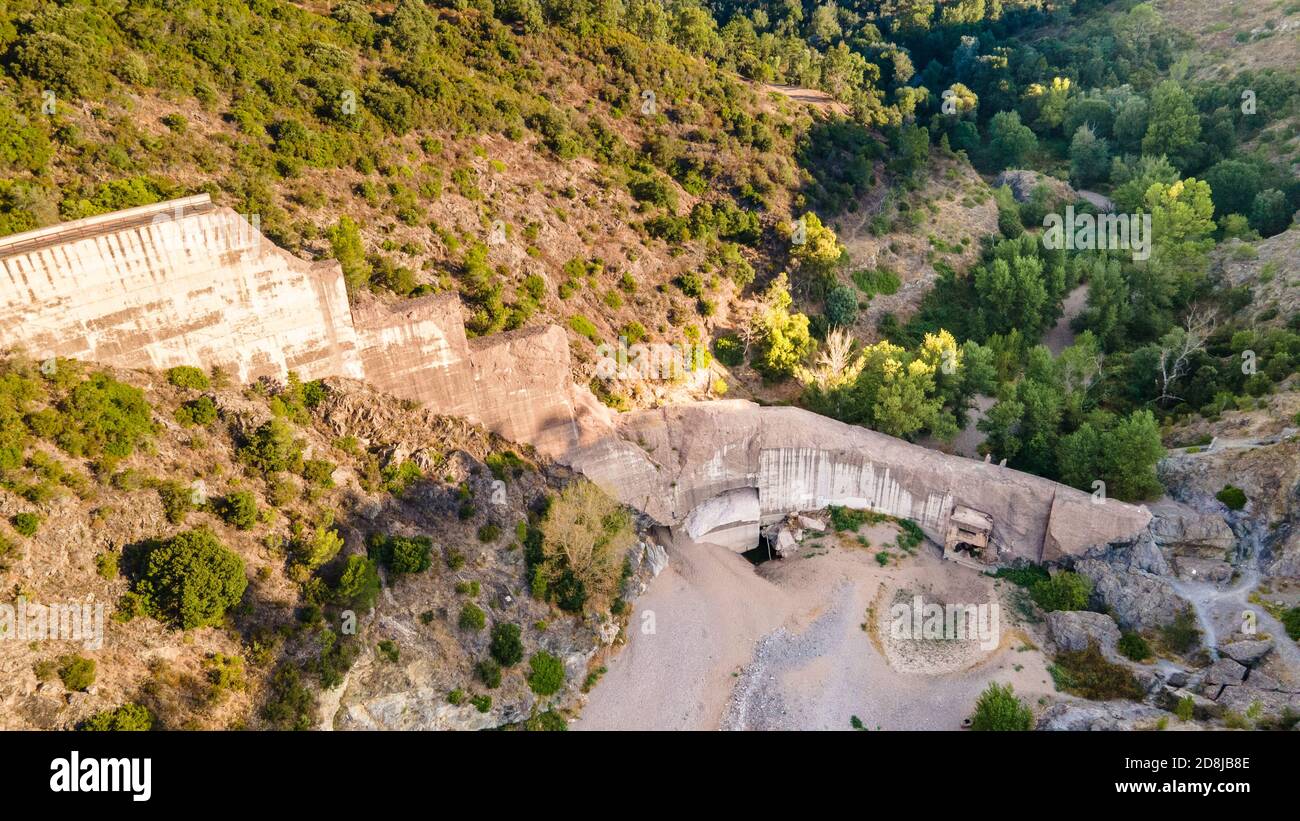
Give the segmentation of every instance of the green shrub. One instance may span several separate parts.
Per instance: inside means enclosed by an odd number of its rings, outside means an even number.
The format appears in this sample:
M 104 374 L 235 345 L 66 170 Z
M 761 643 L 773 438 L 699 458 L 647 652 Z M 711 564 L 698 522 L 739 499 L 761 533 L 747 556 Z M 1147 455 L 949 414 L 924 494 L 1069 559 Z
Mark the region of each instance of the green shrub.
M 226 610 L 240 601 L 247 586 L 243 560 L 221 544 L 208 529 L 197 529 L 181 533 L 152 547 L 144 558 L 142 571 L 134 587 L 135 592 L 141 596 L 145 611 L 159 620 L 167 621 L 186 629 L 218 624 L 224 616 Z
M 1035 603 L 1045 611 L 1072 610 L 1085 610 L 1092 591 L 1092 581 L 1086 577 L 1071 571 L 1062 571 L 1044 580 L 1034 583 L 1030 590 L 1030 594 Z
M 216 420 L 218 415 L 217 408 L 213 400 L 206 396 L 201 396 L 196 399 L 188 401 L 178 408 L 174 416 L 178 424 L 184 427 L 201 426 L 209 425 Z
M 570 318 L 569 323 L 570 328 L 576 333 L 586 338 L 594 344 L 599 344 L 600 340 L 599 332 L 596 326 L 588 319 L 584 316 L 580 315 L 576 315 Z
M 499 526 L 489 523 L 480 527 L 477 532 L 477 537 L 480 542 L 487 543 L 494 542 L 501 536 L 501 530 Z
M 1147 641 L 1139 633 L 1132 631 L 1124 631 L 1118 643 L 1118 649 L 1124 656 L 1135 662 L 1140 662 L 1152 656 L 1152 651 Z
M 1194 716 L 1195 701 L 1193 696 L 1188 695 L 1181 698 L 1177 703 L 1174 711 L 1180 720 L 1185 722 L 1191 721 Z
M 395 496 L 402 496 L 413 483 L 423 478 L 423 474 L 418 465 L 409 461 L 404 461 L 398 464 L 392 463 L 385 465 L 381 471 L 381 478 L 385 490 Z
M 35 535 L 41 523 L 41 518 L 39 514 L 28 512 L 22 512 L 11 516 L 10 522 L 14 529 L 23 536 L 30 537 Z
M 994 575 L 997 578 L 1004 578 L 1020 587 L 1029 588 L 1039 582 L 1044 582 L 1050 579 L 1050 575 L 1046 568 L 1036 564 L 1026 564 L 1020 566 L 999 568 Z
M 1216 494 L 1216 498 L 1230 509 L 1234 511 L 1241 510 L 1247 502 L 1247 498 L 1244 492 L 1239 488 L 1232 485 L 1226 485 L 1223 489 Z
M 1050 669 L 1056 684 L 1059 689 L 1090 700 L 1104 701 L 1118 699 L 1141 700 L 1144 694 L 1140 685 L 1128 668 L 1107 660 L 1096 643 L 1092 641 L 1087 649 L 1060 653 L 1056 656 L 1055 663 Z
M 461 629 L 477 631 L 482 630 L 486 625 L 486 615 L 484 611 L 472 602 L 466 602 L 463 606 L 459 615 L 458 624 Z
M 502 666 L 509 667 L 522 661 L 523 651 L 520 626 L 512 623 L 501 622 L 494 625 L 491 634 L 490 654 Z
M 470 699 L 470 703 L 481 713 L 486 713 L 491 709 L 492 703 L 492 699 L 490 695 L 483 694 L 474 696 Z
M 71 655 L 61 658 L 58 674 L 64 685 L 68 690 L 77 691 L 85 691 L 94 683 L 96 676 L 96 664 L 94 660 L 75 655 Z
M 1294 607 L 1282 612 L 1281 620 L 1288 635 L 1292 640 L 1300 641 L 1300 607 Z
M 281 418 L 273 418 L 257 428 L 239 450 L 240 458 L 264 474 L 270 474 L 282 471 L 298 472 L 301 468 L 303 443 L 295 438 L 293 428 Z
M 448 693 L 447 700 L 452 705 L 457 706 L 464 702 L 465 698 L 465 692 L 459 688 L 455 688 Z
M 131 731 L 148 731 L 152 729 L 154 721 L 152 714 L 146 707 L 132 703 L 126 703 L 112 710 L 98 712 L 82 723 L 79 729 L 85 731 L 110 731 L 114 732 Z
M 500 686 L 502 679 L 502 670 L 500 665 L 493 659 L 485 659 L 476 664 L 476 674 L 480 681 L 489 689 L 495 689 Z
M 240 530 L 249 530 L 257 523 L 258 510 L 255 498 L 251 492 L 245 491 L 233 491 L 217 501 L 216 508 L 218 515 L 228 524 Z
M 1195 614 L 1189 607 L 1182 611 L 1168 624 L 1160 627 L 1160 638 L 1165 647 L 1176 653 L 1185 655 L 1195 650 L 1201 644 L 1201 634 Z
M 166 373 L 168 382 L 177 387 L 193 390 L 206 390 L 211 386 L 208 376 L 199 368 L 188 366 L 178 366 L 169 369 Z
M 458 594 L 462 595 L 466 595 L 472 598 L 477 598 L 481 589 L 480 583 L 475 580 L 457 582 L 455 589 Z
M 194 499 L 195 493 L 193 488 L 177 480 L 165 480 L 156 483 L 156 490 L 162 505 L 164 514 L 168 522 L 174 524 L 180 524 L 184 522 L 188 513 L 194 509 Z
M 336 599 L 342 604 L 363 611 L 369 611 L 373 606 L 379 592 L 381 584 L 375 563 L 365 556 L 355 554 L 349 556 L 335 588 Z
M 564 683 L 565 677 L 565 671 L 563 663 L 560 659 L 545 651 L 538 651 L 531 656 L 529 662 L 531 670 L 528 680 L 529 687 L 536 694 L 542 696 L 551 696 L 560 690 Z
M 397 644 L 393 640 L 385 639 L 377 642 L 377 648 L 381 656 L 390 663 L 397 663 L 400 658 L 400 650 Z
M 545 731 L 552 732 L 568 730 L 568 724 L 563 715 L 554 710 L 547 710 L 540 713 L 536 713 L 526 719 L 523 726 L 526 731 Z
M 432 541 L 427 537 L 384 536 L 380 534 L 375 534 L 370 537 L 368 546 L 370 557 L 395 573 L 416 573 L 426 571 L 431 565 L 431 555 Z
M 977 700 L 971 726 L 974 731 L 1029 731 L 1033 725 L 1033 712 L 1015 695 L 1011 684 L 1002 685 L 995 683 L 990 683 Z
M 314 486 L 325 488 L 330 488 L 334 486 L 333 475 L 336 465 L 326 460 L 310 459 L 304 461 L 302 475 L 305 481 Z
M 732 335 L 725 335 L 715 339 L 713 345 L 714 353 L 719 362 L 728 367 L 736 367 L 742 364 L 744 360 L 744 347 L 740 339 Z

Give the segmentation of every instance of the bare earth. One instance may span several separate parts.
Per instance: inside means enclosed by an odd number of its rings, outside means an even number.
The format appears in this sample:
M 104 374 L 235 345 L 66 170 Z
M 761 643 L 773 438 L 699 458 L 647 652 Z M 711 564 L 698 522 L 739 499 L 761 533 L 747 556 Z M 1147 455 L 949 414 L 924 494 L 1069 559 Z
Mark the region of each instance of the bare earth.
M 888 639 L 890 603 L 919 592 L 929 601 L 981 603 L 999 600 L 994 581 L 974 571 L 943 561 L 936 547 L 926 544 L 915 557 L 896 555 L 890 566 L 880 568 L 874 556 L 897 532 L 891 524 L 862 529 L 873 548 L 831 535 L 794 558 L 769 562 L 757 568 L 724 548 L 680 540 L 670 548 L 671 564 L 640 599 L 629 629 L 629 642 L 594 689 L 575 729 L 848 729 L 854 715 L 871 729 L 956 729 L 971 712 L 975 699 L 990 681 L 1010 682 L 1029 705 L 1053 690 L 1041 652 L 1026 648 L 1022 633 L 1010 627 L 1015 618 L 1003 602 L 1000 645 L 988 652 L 966 642 L 937 642 L 899 644 Z M 642 632 L 645 613 L 654 613 L 654 633 Z

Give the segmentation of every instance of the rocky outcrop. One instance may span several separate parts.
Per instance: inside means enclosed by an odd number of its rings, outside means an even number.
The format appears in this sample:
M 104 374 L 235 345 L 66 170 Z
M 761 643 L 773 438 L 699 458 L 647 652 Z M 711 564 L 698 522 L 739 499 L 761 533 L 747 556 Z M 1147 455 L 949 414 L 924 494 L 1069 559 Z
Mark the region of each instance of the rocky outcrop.
M 1153 728 L 1162 718 L 1167 719 L 1169 714 L 1153 706 L 1129 702 L 1081 702 L 1071 701 L 1054 704 L 1040 717 L 1035 729 L 1042 731 L 1077 731 L 1086 730 L 1109 731 L 1124 731 Z
M 1120 631 L 1114 620 L 1106 614 L 1087 611 L 1054 611 L 1047 614 L 1046 621 L 1049 637 L 1056 646 L 1058 652 L 1068 652 L 1086 650 L 1090 644 L 1096 644 L 1107 654 L 1113 653 L 1120 638 Z
M 1273 640 L 1267 640 L 1240 640 L 1221 645 L 1218 649 L 1221 654 L 1247 667 L 1253 666 L 1260 661 L 1273 650 Z
M 1094 586 L 1094 594 L 1105 608 L 1113 613 L 1120 626 L 1126 629 L 1141 631 L 1157 628 L 1171 622 L 1190 605 L 1177 594 L 1168 580 L 1142 569 L 1135 563 L 1120 554 L 1108 560 L 1095 558 L 1084 559 L 1075 563 L 1075 570 L 1090 579 Z

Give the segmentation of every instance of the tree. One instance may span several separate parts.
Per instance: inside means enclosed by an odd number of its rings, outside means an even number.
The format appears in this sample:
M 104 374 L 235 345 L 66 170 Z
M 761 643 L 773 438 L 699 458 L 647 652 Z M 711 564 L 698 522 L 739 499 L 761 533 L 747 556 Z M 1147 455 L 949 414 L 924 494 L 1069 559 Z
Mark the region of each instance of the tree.
M 1292 211 L 1283 192 L 1276 189 L 1268 189 L 1257 194 L 1253 201 L 1249 217 L 1251 226 L 1265 237 L 1272 236 L 1285 230 L 1291 221 Z
M 331 254 L 341 265 L 348 291 L 357 291 L 368 285 L 372 271 L 370 264 L 367 260 L 357 223 L 350 216 L 342 215 L 335 226 L 328 230 L 327 235 L 331 248 Z
M 1091 262 L 1087 270 L 1088 292 L 1087 308 L 1080 318 L 1080 325 L 1092 332 L 1106 351 L 1114 351 L 1123 344 L 1132 312 L 1128 283 L 1117 260 L 1098 257 Z
M 564 663 L 557 657 L 543 650 L 535 653 L 530 657 L 529 663 L 531 670 L 527 680 L 530 688 L 534 693 L 540 696 L 549 696 L 558 692 L 563 686 L 565 679 L 565 672 Z
M 523 645 L 521 639 L 521 630 L 519 626 L 512 623 L 502 622 L 494 625 L 491 634 L 490 653 L 497 662 L 504 667 L 508 667 L 518 663 L 523 657 Z
M 1048 318 L 1045 309 L 1048 303 L 1048 294 L 1043 275 L 1043 262 L 1036 257 L 1016 256 L 1010 262 L 999 258 L 976 269 L 974 279 L 980 310 L 986 321 L 988 332 L 1003 333 L 1018 327 L 1023 333 L 1036 336 Z
M 181 533 L 152 548 L 144 559 L 144 568 L 134 589 L 142 596 L 146 611 L 156 618 L 190 629 L 220 623 L 227 609 L 239 603 L 247 586 L 243 560 L 219 542 L 210 530 L 202 528 Z
M 594 598 L 600 607 L 617 595 L 617 586 L 626 553 L 635 541 L 630 519 L 622 508 L 591 482 L 580 480 L 569 485 L 553 499 L 541 527 L 542 532 L 543 568 L 553 590 L 576 589 L 580 586 L 583 595 L 572 601 L 569 609 L 581 609 L 585 599 Z
M 813 349 L 814 344 L 809 331 L 808 318 L 802 314 L 790 314 L 788 308 L 793 303 L 788 288 L 788 278 L 783 271 L 769 286 L 764 295 L 762 308 L 754 315 L 761 347 L 758 363 L 761 370 L 770 377 L 783 378 L 793 375 L 796 369 Z
M 855 288 L 841 283 L 832 288 L 826 298 L 826 319 L 832 326 L 839 327 L 851 325 L 855 319 L 858 308 L 858 295 Z
M 366 612 L 372 609 L 380 589 L 380 580 L 375 563 L 366 556 L 355 554 L 349 556 L 335 588 L 335 595 L 338 601 L 346 606 Z
M 990 683 L 977 700 L 971 727 L 977 731 L 1029 731 L 1033 725 L 1033 713 L 1015 694 L 1011 684 Z
M 1165 80 L 1152 89 L 1147 130 L 1142 140 L 1142 153 L 1153 156 L 1165 154 L 1176 167 L 1184 168 L 1188 160 L 1187 151 L 1195 145 L 1200 133 L 1200 120 L 1195 104 L 1190 95 L 1175 80 Z
M 1155 470 L 1157 462 L 1166 455 L 1161 440 L 1159 426 L 1150 410 L 1136 411 L 1124 419 L 1103 438 L 1103 472 L 1109 494 L 1124 501 L 1138 501 L 1158 495 L 1163 491 Z
M 1036 582 L 1030 588 L 1030 594 L 1035 603 L 1045 611 L 1074 611 L 1086 609 L 1092 590 L 1092 581 L 1087 577 L 1072 571 L 1062 571 Z
M 253 494 L 247 491 L 233 491 L 220 499 L 216 506 L 218 513 L 226 523 L 240 530 L 249 530 L 256 524 L 258 513 L 257 505 Z
M 1090 125 L 1085 124 L 1080 126 L 1074 134 L 1070 146 L 1071 180 L 1076 187 L 1083 187 L 1105 179 L 1110 167 L 1109 147 L 1106 140 L 1097 136 Z
M 990 119 L 987 132 L 989 137 L 989 154 L 990 162 L 995 169 L 1002 169 L 1018 166 L 1022 163 L 1028 154 L 1037 148 L 1037 139 L 1032 130 L 1022 124 L 1018 113 L 1014 111 L 1000 111 Z
M 1258 166 L 1253 163 L 1235 159 L 1229 159 L 1218 162 L 1205 173 L 1205 180 L 1210 187 L 1216 217 L 1223 217 L 1230 214 L 1250 215 L 1251 207 L 1260 189 L 1261 175 Z

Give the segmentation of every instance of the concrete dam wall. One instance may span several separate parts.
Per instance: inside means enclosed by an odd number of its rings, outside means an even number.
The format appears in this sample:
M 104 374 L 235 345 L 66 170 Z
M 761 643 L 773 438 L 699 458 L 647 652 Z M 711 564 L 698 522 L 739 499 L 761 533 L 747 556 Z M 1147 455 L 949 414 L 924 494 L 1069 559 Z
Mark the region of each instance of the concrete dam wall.
M 65 356 L 127 368 L 162 369 L 178 365 L 222 366 L 245 382 L 295 371 L 304 379 L 339 376 L 363 379 L 383 391 L 420 402 L 440 413 L 465 417 L 582 471 L 616 497 L 662 523 L 737 546 L 756 543 L 758 524 L 792 512 L 840 504 L 912 519 L 941 544 L 956 506 L 968 507 L 992 517 L 999 557 L 1051 561 L 1136 535 L 1151 518 L 1146 509 L 1108 500 L 1098 506 L 1088 494 L 1021 472 L 941 453 L 794 408 L 762 408 L 744 401 L 704 402 L 617 415 L 572 381 L 567 335 L 556 325 L 468 340 L 457 295 L 450 293 L 388 303 L 368 298 L 351 304 L 336 261 L 306 262 L 270 243 L 248 220 L 202 195 L 0 238 L 0 344 L 39 358 Z

